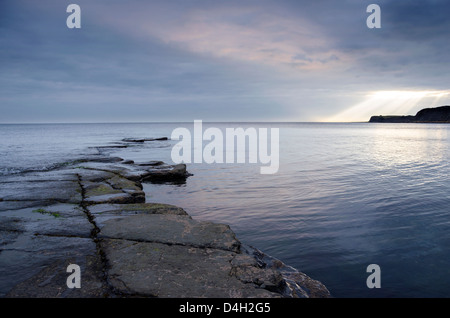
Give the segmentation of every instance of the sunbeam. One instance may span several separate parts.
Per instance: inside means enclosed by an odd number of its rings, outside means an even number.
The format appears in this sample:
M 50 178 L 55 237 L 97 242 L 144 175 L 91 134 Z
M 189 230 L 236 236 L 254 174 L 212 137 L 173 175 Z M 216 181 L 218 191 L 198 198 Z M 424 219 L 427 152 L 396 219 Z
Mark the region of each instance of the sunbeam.
M 355 122 L 368 121 L 372 115 L 415 115 L 416 112 L 422 108 L 439 106 L 442 100 L 450 97 L 450 91 L 433 91 L 425 90 L 423 91 L 378 91 L 367 94 L 365 100 L 325 120 L 331 122 Z

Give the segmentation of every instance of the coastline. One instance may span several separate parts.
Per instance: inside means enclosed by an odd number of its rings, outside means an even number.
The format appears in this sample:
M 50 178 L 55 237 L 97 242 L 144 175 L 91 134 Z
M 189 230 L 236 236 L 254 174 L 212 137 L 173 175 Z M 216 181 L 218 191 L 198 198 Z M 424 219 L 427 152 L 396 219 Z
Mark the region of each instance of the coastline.
M 441 124 L 446 124 L 450 123 L 450 106 L 440 106 L 433 108 L 425 108 L 419 111 L 418 111 L 416 115 L 405 115 L 401 116 L 397 115 L 385 115 L 373 116 L 369 119 L 369 123 L 418 123 Z
M 145 202 L 145 194 L 142 190 L 142 182 L 184 182 L 190 176 L 185 165 L 168 165 L 160 161 L 137 163 L 100 153 L 46 172 L 32 172 L 6 177 L 4 183 L 8 184 L 0 194 L 1 241 L 0 266 L 2 280 L 0 292 L 0 297 L 80 297 L 95 298 L 99 297 L 222 298 L 244 297 L 271 298 L 285 298 L 330 297 L 330 293 L 322 283 L 240 241 L 228 225 L 195 220 L 179 207 L 165 204 Z M 81 269 L 81 288 L 68 288 L 66 282 L 68 275 L 66 269 L 69 264 L 78 264 Z

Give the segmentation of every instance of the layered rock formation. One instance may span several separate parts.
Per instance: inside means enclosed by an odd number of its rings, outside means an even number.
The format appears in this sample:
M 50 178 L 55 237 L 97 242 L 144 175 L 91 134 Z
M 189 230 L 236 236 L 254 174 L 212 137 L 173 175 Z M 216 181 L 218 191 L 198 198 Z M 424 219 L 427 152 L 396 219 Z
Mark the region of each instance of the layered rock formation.
M 450 123 L 450 106 L 442 106 L 440 107 L 432 108 L 428 108 L 420 110 L 416 115 L 400 116 L 394 116 L 390 115 L 386 116 L 381 115 L 379 116 L 372 116 L 368 122 L 387 123 Z
M 117 158 L 99 155 L 87 158 L 51 171 L 29 173 L 11 176 L 2 180 L 0 190 L 0 297 L 226 297 L 330 297 L 329 292 L 323 284 L 269 256 L 240 242 L 228 225 L 195 220 L 180 207 L 156 203 L 146 203 L 142 185 L 145 180 L 160 182 L 184 182 L 189 175 L 184 164 L 173 166 L 158 162 L 139 164 Z M 78 264 L 81 269 L 81 288 L 68 289 L 66 282 L 68 275 L 66 269 L 69 264 Z

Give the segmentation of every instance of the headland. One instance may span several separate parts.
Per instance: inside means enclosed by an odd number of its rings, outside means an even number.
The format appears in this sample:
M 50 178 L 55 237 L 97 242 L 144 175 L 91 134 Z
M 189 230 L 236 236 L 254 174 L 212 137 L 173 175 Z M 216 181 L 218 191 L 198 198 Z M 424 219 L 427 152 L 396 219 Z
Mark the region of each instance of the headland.
M 375 123 L 450 123 L 450 106 L 441 106 L 434 108 L 426 108 L 421 110 L 415 115 L 407 115 L 403 116 L 391 115 L 386 115 L 372 116 L 368 122 Z

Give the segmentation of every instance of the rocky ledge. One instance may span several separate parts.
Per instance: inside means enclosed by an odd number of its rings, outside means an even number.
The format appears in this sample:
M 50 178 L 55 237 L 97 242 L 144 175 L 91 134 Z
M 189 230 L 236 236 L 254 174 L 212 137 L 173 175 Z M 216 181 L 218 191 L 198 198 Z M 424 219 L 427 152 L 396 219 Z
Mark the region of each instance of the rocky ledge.
M 185 165 L 168 165 L 161 162 L 139 163 L 106 156 L 93 156 L 51 171 L 27 173 L 4 178 L 0 188 L 0 297 L 89 297 L 192 297 L 224 298 L 235 297 L 329 297 L 330 293 L 324 285 L 319 282 L 250 246 L 241 243 L 228 225 L 195 220 L 180 207 L 164 204 L 145 202 L 145 194 L 142 190 L 142 182 L 181 182 L 189 176 Z M 68 288 L 67 281 L 70 274 L 66 271 L 69 264 L 78 264 L 81 270 L 81 288 Z
M 383 116 L 384 115 L 376 116 L 372 116 L 368 122 L 385 123 L 450 123 L 450 106 L 441 106 L 434 108 L 426 108 L 419 111 L 416 115 L 398 116 L 393 115 Z

